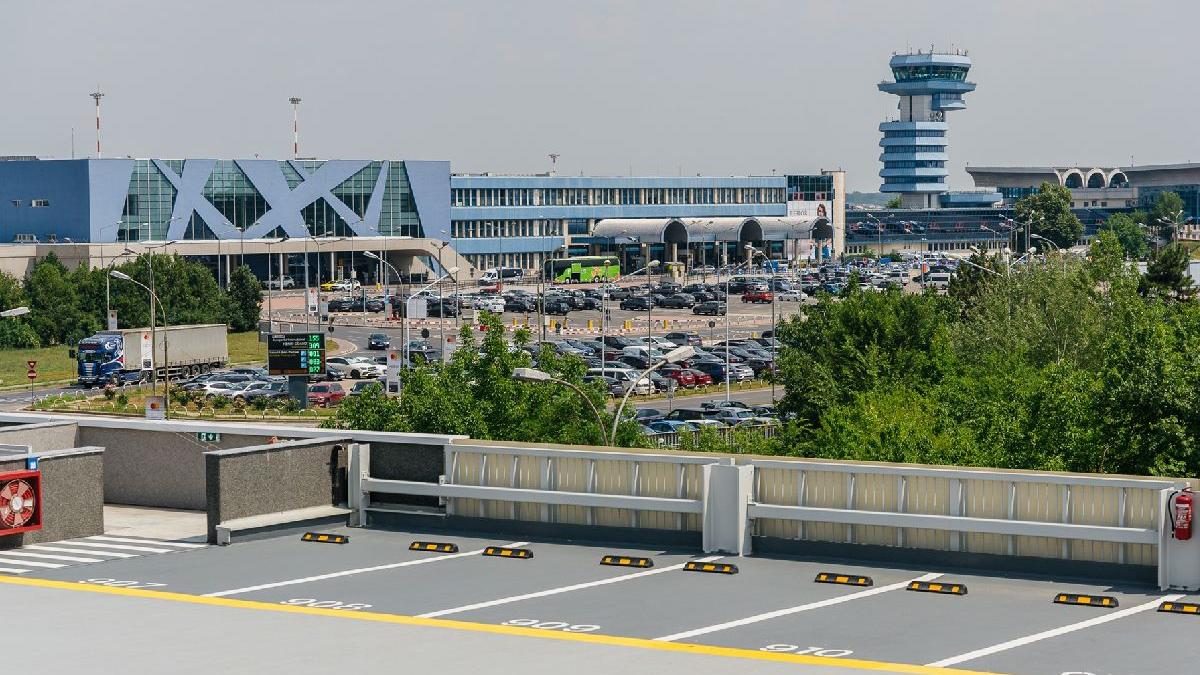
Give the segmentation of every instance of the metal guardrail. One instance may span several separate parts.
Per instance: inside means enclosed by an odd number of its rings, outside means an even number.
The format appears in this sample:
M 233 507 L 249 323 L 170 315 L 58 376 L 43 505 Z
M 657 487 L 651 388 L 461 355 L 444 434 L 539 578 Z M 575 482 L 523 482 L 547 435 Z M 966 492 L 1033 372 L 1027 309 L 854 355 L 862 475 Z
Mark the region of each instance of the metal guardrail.
M 438 484 L 373 478 L 362 471 L 369 463 L 366 446 L 360 446 L 357 460 L 351 458 L 351 494 L 356 497 L 362 523 L 368 510 L 393 511 L 395 507 L 371 504 L 371 493 L 439 497 L 447 515 L 557 523 L 681 530 L 700 530 L 699 518 L 703 512 L 703 466 L 729 463 L 733 461 L 711 456 L 684 456 L 620 452 L 596 452 L 498 445 L 449 445 L 445 448 L 446 473 Z
M 748 512 L 760 535 L 807 540 L 822 540 L 1069 559 L 1153 564 L 1161 526 L 1158 497 L 1160 491 L 1181 487 L 1182 481 L 1097 477 L 1080 475 L 932 468 L 811 461 L 754 460 L 755 486 Z

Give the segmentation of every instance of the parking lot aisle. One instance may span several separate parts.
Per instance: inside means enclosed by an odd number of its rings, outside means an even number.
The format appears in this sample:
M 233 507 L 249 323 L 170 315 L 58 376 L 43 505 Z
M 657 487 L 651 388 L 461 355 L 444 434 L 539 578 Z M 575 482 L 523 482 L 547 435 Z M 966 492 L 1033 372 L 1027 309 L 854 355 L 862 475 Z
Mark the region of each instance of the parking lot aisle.
M 948 667 L 976 661 L 992 655 L 1017 649 L 1047 640 L 1050 640 L 1114 622 L 1147 612 L 1154 612 L 1162 602 L 1175 601 L 1185 597 L 1180 595 L 1167 595 L 1123 609 L 1108 612 L 1100 616 L 1050 629 L 936 661 L 927 665 L 938 667 Z M 1196 646 L 1194 631 L 1189 637 L 1180 635 L 1195 653 Z M 1070 649 L 1073 658 L 1078 658 L 1080 653 Z M 1143 652 L 1148 662 L 1153 652 Z M 1029 655 L 1022 655 L 1021 660 L 1027 659 Z M 1059 645 L 1054 650 L 1061 650 L 1063 646 Z M 1128 630 L 1128 626 L 1122 626 L 1123 630 Z M 1104 652 L 1109 647 L 1105 645 Z
M 483 546 L 477 549 L 448 554 L 414 559 L 403 561 L 343 570 L 316 575 L 261 584 L 205 594 L 208 597 L 225 597 L 235 595 L 242 595 L 253 592 L 352 576 L 356 575 L 440 562 L 481 555 L 484 551 Z M 511 542 L 499 546 L 515 548 L 525 545 L 529 542 Z
M 952 573 L 937 578 L 940 583 L 966 587 L 966 595 L 958 595 L 904 590 L 872 596 L 850 604 L 823 607 L 818 611 L 781 616 L 746 626 L 739 626 L 696 637 L 694 641 L 715 645 L 793 653 L 815 648 L 857 658 L 916 664 L 925 664 L 1082 619 L 1113 610 L 1053 604 L 1054 597 L 1061 592 L 1116 596 L 1122 608 L 1146 602 L 1150 597 L 1136 591 L 1125 593 L 1102 587 L 1038 580 L 1010 579 Z M 914 634 L 912 627 L 925 627 Z
M 466 605 L 458 607 L 421 614 L 421 618 L 433 618 L 512 603 L 582 590 L 587 588 L 591 588 L 629 581 L 659 574 L 681 570 L 685 563 L 679 563 L 669 566 L 598 580 L 565 586 Z M 719 560 L 723 556 L 709 556 L 698 559 L 694 562 L 711 562 Z
M 268 587 L 236 595 L 241 599 L 298 604 L 299 600 L 310 599 L 316 602 L 334 601 L 369 607 L 372 612 L 417 615 L 554 589 L 616 578 L 631 573 L 628 568 L 599 565 L 601 550 L 586 546 L 543 543 L 535 543 L 522 546 L 533 551 L 533 557 L 526 559 L 476 555 L 456 557 L 436 565 L 408 565 L 364 575 L 322 578 L 282 587 Z M 691 559 L 691 555 L 675 554 L 670 561 L 681 563 Z M 630 555 L 648 555 L 648 553 L 629 551 Z M 499 542 L 491 542 L 498 546 L 512 546 Z
M 727 558 L 721 560 L 736 564 L 740 572 L 734 575 L 675 570 L 662 574 L 631 579 L 627 583 L 587 588 L 576 591 L 456 613 L 448 619 L 507 625 L 525 625 L 537 628 L 651 639 L 672 633 L 724 622 L 784 606 L 791 606 L 833 598 L 861 589 L 809 582 L 823 566 L 808 562 L 760 558 Z M 866 573 L 862 568 L 847 566 L 842 570 L 854 574 L 868 573 L 886 584 L 912 579 L 912 571 L 873 569 Z M 654 556 L 656 565 L 672 565 L 671 561 Z M 589 563 L 597 567 L 598 557 Z
M 912 579 L 836 597 L 763 613 L 735 620 L 654 638 L 658 641 L 673 641 L 689 639 L 716 632 L 745 626 L 800 613 L 846 603 L 905 588 L 912 581 L 931 581 L 940 577 L 941 573 L 930 573 Z

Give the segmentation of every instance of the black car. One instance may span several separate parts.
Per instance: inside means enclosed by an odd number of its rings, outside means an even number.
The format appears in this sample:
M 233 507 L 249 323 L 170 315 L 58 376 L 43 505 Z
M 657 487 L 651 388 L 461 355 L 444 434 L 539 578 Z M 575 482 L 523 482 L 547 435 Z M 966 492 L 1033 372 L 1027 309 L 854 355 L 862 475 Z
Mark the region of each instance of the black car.
M 594 382 L 598 382 L 606 389 L 608 396 L 623 396 L 625 392 L 623 385 L 619 381 L 614 378 L 606 376 L 596 376 L 591 375 L 583 377 L 583 383 L 588 384 Z
M 333 299 L 328 302 L 327 307 L 327 312 L 348 312 L 353 311 L 354 300 L 351 298 L 342 298 L 340 299 Z
M 390 348 L 390 337 L 382 333 L 374 333 L 369 336 L 367 348 L 370 350 L 385 350 Z
M 638 408 L 635 413 L 635 420 L 641 423 L 648 423 L 664 419 L 664 413 L 659 410 L 651 408 Z
M 529 313 L 535 311 L 536 307 L 533 301 L 523 296 L 513 296 L 505 299 L 504 312 Z
M 649 298 L 643 296 L 641 297 L 627 297 L 620 302 L 620 307 L 622 310 L 643 311 L 650 311 L 652 304 Z
M 641 344 L 631 339 L 623 336 L 609 335 L 605 335 L 602 339 L 603 343 L 612 351 L 619 351 L 628 346 L 636 346 Z
M 276 400 L 285 399 L 289 397 L 287 382 L 269 382 L 267 386 L 246 390 L 241 395 L 243 399 L 248 403 L 254 400 L 263 398 L 271 400 Z
M 631 293 L 627 288 L 621 287 L 613 287 L 604 292 L 606 292 L 610 300 L 621 300 L 630 297 Z
M 542 301 L 543 313 L 549 315 L 554 315 L 567 316 L 574 308 L 573 303 L 563 298 L 551 296 Z
M 458 309 L 454 301 L 447 299 L 443 300 L 431 299 L 427 304 L 427 316 L 436 318 L 451 317 L 458 316 Z
M 724 316 L 727 312 L 726 302 L 709 301 L 697 304 L 692 309 L 693 313 L 697 315 L 703 315 Z
M 696 304 L 696 300 L 694 296 L 686 293 L 678 293 L 665 297 L 659 301 L 659 306 L 666 308 L 686 309 L 691 307 Z

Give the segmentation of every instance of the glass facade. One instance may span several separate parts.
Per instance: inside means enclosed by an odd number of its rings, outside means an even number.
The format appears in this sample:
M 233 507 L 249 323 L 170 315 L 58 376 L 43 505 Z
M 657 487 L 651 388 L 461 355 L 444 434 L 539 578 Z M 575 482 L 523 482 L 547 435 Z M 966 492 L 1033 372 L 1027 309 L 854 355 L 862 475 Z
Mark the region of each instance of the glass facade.
M 783 189 L 754 187 L 734 188 L 690 188 L 452 188 L 452 207 L 560 206 L 597 205 L 719 204 L 742 204 L 781 203 L 785 202 Z
M 380 206 L 377 224 L 380 235 L 422 237 L 421 219 L 415 204 L 405 163 L 397 161 L 373 161 L 331 189 L 332 195 L 354 214 L 353 223 L 366 219 L 373 199 L 380 199 Z M 167 238 L 178 191 L 151 160 L 134 160 L 117 240 L 161 240 Z M 272 209 L 270 199 L 260 191 L 236 160 L 217 160 L 202 190 L 203 197 L 238 231 L 245 232 Z M 301 218 L 313 236 L 355 236 L 350 224 L 325 198 L 319 198 L 301 209 Z M 186 239 L 216 239 L 212 227 L 198 213 L 192 212 L 184 234 Z M 288 162 L 277 162 L 279 170 L 290 189 L 294 189 L 306 179 Z M 325 162 L 313 160 L 303 160 L 296 163 L 311 177 Z M 184 173 L 185 160 L 162 160 L 163 164 L 178 176 Z M 385 166 L 388 171 L 381 196 L 375 194 L 378 179 Z
M 833 198 L 833 177 L 829 175 L 787 175 L 787 201 L 826 201 Z

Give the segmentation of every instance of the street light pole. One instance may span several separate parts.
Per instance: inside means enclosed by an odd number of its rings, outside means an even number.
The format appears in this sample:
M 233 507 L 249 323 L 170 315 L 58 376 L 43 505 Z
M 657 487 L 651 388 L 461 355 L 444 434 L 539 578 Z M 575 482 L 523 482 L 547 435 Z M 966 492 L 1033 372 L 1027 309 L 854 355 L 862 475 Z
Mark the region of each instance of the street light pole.
M 662 359 L 650 366 L 631 382 L 623 397 L 621 402 L 616 411 L 612 424 L 609 445 L 615 445 L 615 438 L 623 410 L 630 396 L 640 382 L 647 377 L 651 372 L 668 363 L 673 363 L 686 360 L 695 354 L 694 348 L 690 346 L 683 346 L 672 350 L 664 355 Z
M 156 306 L 162 312 L 164 327 L 164 331 L 170 328 L 165 308 L 158 299 L 154 289 L 135 280 L 128 275 L 114 269 L 109 271 L 109 276 L 131 282 L 147 291 L 150 297 L 152 312 Z M 163 356 L 165 380 L 164 395 L 164 417 L 169 419 L 169 366 L 165 365 L 169 360 L 169 339 L 165 334 L 164 339 L 164 352 Z M 152 378 L 154 378 L 157 346 L 156 321 L 152 316 L 151 329 L 151 368 Z M 156 385 L 152 385 L 152 396 L 157 394 Z

